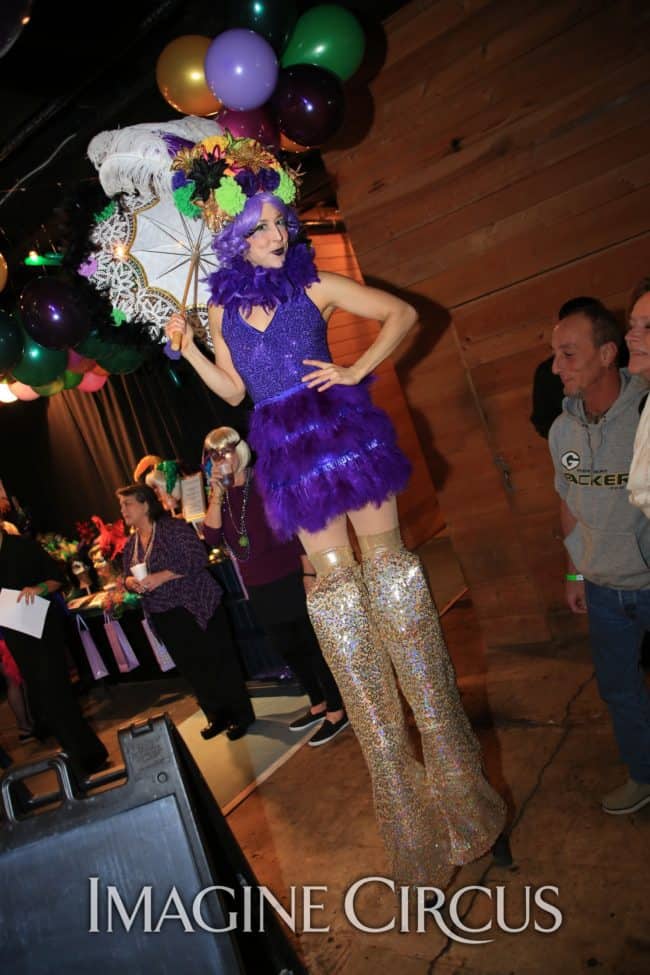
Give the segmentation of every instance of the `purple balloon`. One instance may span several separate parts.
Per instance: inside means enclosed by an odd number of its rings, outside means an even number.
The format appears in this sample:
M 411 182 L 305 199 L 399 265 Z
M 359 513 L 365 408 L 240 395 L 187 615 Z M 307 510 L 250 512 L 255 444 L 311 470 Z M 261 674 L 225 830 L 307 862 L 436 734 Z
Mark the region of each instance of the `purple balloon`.
M 278 75 L 278 61 L 273 49 L 265 39 L 253 31 L 242 29 L 231 29 L 220 34 L 212 42 L 207 52 L 204 67 L 206 81 L 213 94 L 222 101 L 226 108 L 238 111 L 245 111 L 258 108 L 266 102 L 274 91 Z
M 75 345 L 85 337 L 90 330 L 91 324 L 88 311 L 76 288 L 65 281 L 55 278 L 41 277 L 29 283 L 21 294 L 19 305 L 24 329 L 33 340 L 47 349 L 61 349 Z
M 333 136 L 342 123 L 344 114 L 344 94 L 340 79 L 332 72 L 324 68 L 309 64 L 297 64 L 280 71 L 278 82 L 271 103 L 281 130 L 288 138 L 303 146 L 319 146 Z
M 277 148 L 279 144 L 279 131 L 275 120 L 266 108 L 264 107 L 245 111 L 234 111 L 230 109 L 225 109 L 218 114 L 216 121 L 231 133 L 234 137 L 241 138 L 247 137 L 255 139 L 265 146 L 271 148 Z

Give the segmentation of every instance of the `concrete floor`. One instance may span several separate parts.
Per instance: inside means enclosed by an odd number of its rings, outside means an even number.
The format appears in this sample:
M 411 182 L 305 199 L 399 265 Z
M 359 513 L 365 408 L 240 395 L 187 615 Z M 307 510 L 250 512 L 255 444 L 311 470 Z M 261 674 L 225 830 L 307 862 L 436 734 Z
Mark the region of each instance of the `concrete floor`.
M 447 895 L 476 884 L 459 899 L 459 918 L 474 933 L 459 934 L 474 943 L 466 944 L 440 929 L 447 914 L 426 918 L 425 931 L 417 932 L 415 909 L 403 913 L 403 931 L 363 932 L 344 911 L 344 895 L 358 878 L 388 876 L 388 866 L 374 820 L 368 774 L 351 729 L 321 749 L 304 748 L 229 815 L 228 821 L 258 878 L 287 905 L 292 886 L 317 885 L 328 889 L 313 896 L 325 906 L 313 915 L 313 925 L 330 929 L 320 933 L 300 933 L 293 939 L 309 971 L 315 975 L 368 975 L 375 972 L 408 975 L 575 975 L 592 969 L 604 975 L 646 975 L 650 970 L 650 937 L 647 926 L 650 898 L 650 805 L 635 815 L 612 817 L 600 812 L 598 798 L 626 776 L 618 761 L 606 710 L 598 697 L 584 637 L 542 646 L 520 646 L 486 652 L 467 596 L 446 613 L 443 622 L 466 708 L 483 745 L 489 777 L 510 803 L 514 868 L 496 868 L 488 857 L 459 871 Z M 107 699 L 87 698 L 87 710 L 117 760 L 117 728 L 165 709 L 177 723 L 196 710 L 180 678 L 163 681 L 115 686 Z M 394 894 L 379 884 L 366 886 L 355 902 L 359 921 L 376 928 L 401 917 Z M 20 762 L 36 757 L 42 745 L 17 746 L 6 702 L 0 708 L 0 742 Z M 559 889 L 542 897 L 561 911 L 561 926 L 551 934 L 534 928 L 551 926 L 554 917 L 532 902 L 527 920 L 525 902 L 545 884 Z M 497 910 L 497 897 L 503 897 L 503 910 Z M 502 929 L 523 927 L 518 934 Z

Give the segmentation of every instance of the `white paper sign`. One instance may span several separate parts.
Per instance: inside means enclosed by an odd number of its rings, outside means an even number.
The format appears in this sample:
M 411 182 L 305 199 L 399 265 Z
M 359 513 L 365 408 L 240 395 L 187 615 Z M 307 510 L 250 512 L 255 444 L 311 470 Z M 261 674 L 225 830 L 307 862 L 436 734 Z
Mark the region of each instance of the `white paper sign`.
M 20 602 L 16 602 L 21 591 L 3 587 L 0 591 L 0 627 L 16 630 L 36 638 L 41 639 L 48 610 L 50 606 L 49 601 L 37 595 L 29 605 L 23 598 Z
M 183 517 L 187 522 L 204 521 L 206 512 L 206 505 L 202 474 L 198 473 L 181 479 L 181 493 Z

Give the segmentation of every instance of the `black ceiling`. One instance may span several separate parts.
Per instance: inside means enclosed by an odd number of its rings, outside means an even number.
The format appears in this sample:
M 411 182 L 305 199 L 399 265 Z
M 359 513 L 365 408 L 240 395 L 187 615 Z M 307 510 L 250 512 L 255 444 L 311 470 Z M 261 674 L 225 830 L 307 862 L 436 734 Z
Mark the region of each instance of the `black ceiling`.
M 95 179 L 95 170 L 86 157 L 86 146 L 96 132 L 143 122 L 156 122 L 180 117 L 165 101 L 156 86 L 155 65 L 161 50 L 174 38 L 191 33 L 213 37 L 225 29 L 224 12 L 227 5 L 210 0 L 103 0 L 93 5 L 91 0 L 34 0 L 29 22 L 0 61 L 0 233 L 0 250 L 10 264 L 19 262 L 31 246 L 47 248 L 56 232 L 53 214 L 66 189 L 82 179 Z M 387 0 L 355 0 L 338 4 L 352 10 L 361 20 L 368 41 L 365 61 L 357 75 L 347 84 L 354 92 L 354 119 L 347 117 L 341 139 L 355 141 L 368 119 L 362 119 L 366 80 L 379 70 L 386 49 L 381 21 L 404 4 Z M 305 199 L 308 204 L 331 203 L 334 194 L 315 150 L 303 157 L 307 170 Z M 299 1 L 300 11 L 317 4 Z M 368 97 L 366 115 L 373 111 Z

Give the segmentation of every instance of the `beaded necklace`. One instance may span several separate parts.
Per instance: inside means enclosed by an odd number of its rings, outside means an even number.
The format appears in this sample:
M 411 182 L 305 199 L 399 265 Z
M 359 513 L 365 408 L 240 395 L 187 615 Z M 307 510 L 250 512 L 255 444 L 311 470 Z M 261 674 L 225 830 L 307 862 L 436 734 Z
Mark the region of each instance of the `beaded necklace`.
M 137 534 L 136 549 L 136 553 L 139 552 L 140 548 L 144 548 L 144 551 L 140 561 L 143 563 L 148 564 L 148 559 L 154 542 L 156 529 L 156 523 L 153 521 L 152 530 L 145 549 L 139 532 Z
M 239 521 L 239 524 L 236 523 L 231 506 L 228 489 L 224 490 L 223 498 L 233 527 L 238 536 L 238 548 L 242 551 L 240 556 L 234 550 L 233 553 L 237 561 L 244 562 L 249 560 L 251 551 L 249 538 L 246 527 L 246 514 L 250 490 L 251 476 L 251 472 L 249 468 L 246 472 L 246 478 L 243 487 L 242 504 Z

